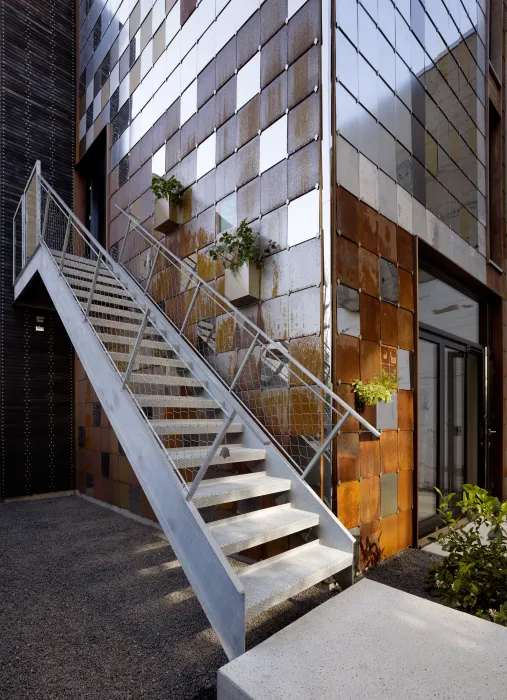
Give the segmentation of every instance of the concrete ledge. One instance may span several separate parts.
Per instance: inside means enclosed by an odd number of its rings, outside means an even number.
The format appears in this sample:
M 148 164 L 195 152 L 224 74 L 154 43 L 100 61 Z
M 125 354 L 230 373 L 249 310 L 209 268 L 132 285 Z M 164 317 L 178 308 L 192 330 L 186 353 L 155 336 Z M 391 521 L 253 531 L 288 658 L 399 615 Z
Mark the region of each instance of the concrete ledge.
M 475 700 L 504 700 L 507 692 L 507 628 L 500 626 L 369 580 L 362 581 L 325 603 L 243 655 L 224 666 L 218 673 L 218 700 L 370 700 L 380 698 L 392 700 L 461 700 L 465 697 Z

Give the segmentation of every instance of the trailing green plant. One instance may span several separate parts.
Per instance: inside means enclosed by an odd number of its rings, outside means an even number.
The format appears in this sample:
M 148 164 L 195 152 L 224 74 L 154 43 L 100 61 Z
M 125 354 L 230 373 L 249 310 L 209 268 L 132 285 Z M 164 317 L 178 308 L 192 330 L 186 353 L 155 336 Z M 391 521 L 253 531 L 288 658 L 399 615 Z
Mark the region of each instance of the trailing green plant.
M 175 176 L 171 176 L 167 181 L 164 177 L 154 175 L 152 181 L 150 189 L 151 189 L 157 199 L 166 199 L 171 204 L 177 206 L 181 206 L 183 198 L 184 187 L 180 181 Z
M 252 228 L 243 219 L 236 229 L 232 229 L 223 233 L 219 241 L 210 248 L 209 255 L 212 260 L 223 259 L 225 268 L 230 268 L 233 272 L 237 271 L 245 262 L 254 262 L 260 267 L 266 257 L 278 249 L 278 245 L 270 239 L 263 251 L 259 251 L 258 238 L 258 234 L 253 232 Z
M 456 502 L 454 492 L 444 497 L 440 490 L 436 489 L 441 501 L 438 509 L 445 530 L 437 527 L 435 535 L 431 540 L 439 543 L 448 556 L 430 570 L 427 586 L 434 595 L 438 595 L 449 606 L 507 627 L 507 502 L 502 502 L 481 487 L 465 484 L 462 499 Z M 468 520 L 463 527 L 463 517 Z M 456 509 L 460 515 L 455 517 Z
M 381 401 L 388 403 L 392 402 L 392 394 L 398 392 L 398 383 L 399 379 L 384 371 L 372 380 L 368 382 L 363 382 L 357 379 L 352 382 L 353 389 L 359 401 L 363 404 L 370 406 L 374 405 Z

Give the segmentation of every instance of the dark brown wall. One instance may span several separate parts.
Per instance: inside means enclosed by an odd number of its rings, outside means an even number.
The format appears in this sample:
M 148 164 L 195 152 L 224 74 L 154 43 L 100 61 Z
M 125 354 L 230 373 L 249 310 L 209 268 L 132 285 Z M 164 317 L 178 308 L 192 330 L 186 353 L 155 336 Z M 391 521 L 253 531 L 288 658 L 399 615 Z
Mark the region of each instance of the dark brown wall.
M 65 0 L 41 0 L 35 3 L 24 0 L 3 0 L 0 4 L 0 112 L 2 121 L 0 135 L 0 498 L 73 488 L 73 456 L 72 423 L 73 419 L 72 374 L 73 356 L 68 338 L 55 312 L 13 308 L 12 267 L 12 216 L 36 158 L 41 160 L 43 173 L 68 204 L 72 204 L 72 177 L 74 133 L 74 7 Z M 37 315 L 44 315 L 43 323 L 37 323 Z M 44 332 L 36 331 L 36 324 L 44 327 Z

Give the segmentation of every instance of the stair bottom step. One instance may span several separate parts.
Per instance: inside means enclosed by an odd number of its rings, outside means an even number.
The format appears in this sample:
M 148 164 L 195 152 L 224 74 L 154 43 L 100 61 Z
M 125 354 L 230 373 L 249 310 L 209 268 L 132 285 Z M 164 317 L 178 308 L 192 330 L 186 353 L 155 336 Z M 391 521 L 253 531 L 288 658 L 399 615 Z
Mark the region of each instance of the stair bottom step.
M 353 558 L 352 554 L 323 545 L 317 540 L 251 566 L 238 576 L 246 591 L 246 618 L 250 619 L 270 608 L 307 589 L 353 564 Z

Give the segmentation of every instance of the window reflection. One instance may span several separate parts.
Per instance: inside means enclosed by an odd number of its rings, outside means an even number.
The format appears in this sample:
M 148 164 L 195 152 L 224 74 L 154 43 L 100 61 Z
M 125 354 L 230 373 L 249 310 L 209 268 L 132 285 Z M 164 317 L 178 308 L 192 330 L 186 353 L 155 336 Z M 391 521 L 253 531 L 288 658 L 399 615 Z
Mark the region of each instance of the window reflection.
M 453 287 L 438 279 L 425 270 L 419 270 L 419 312 L 420 322 L 427 324 L 451 334 L 475 343 L 479 343 L 479 303 Z
M 237 225 L 236 193 L 233 193 L 216 204 L 216 233 L 220 234 Z

